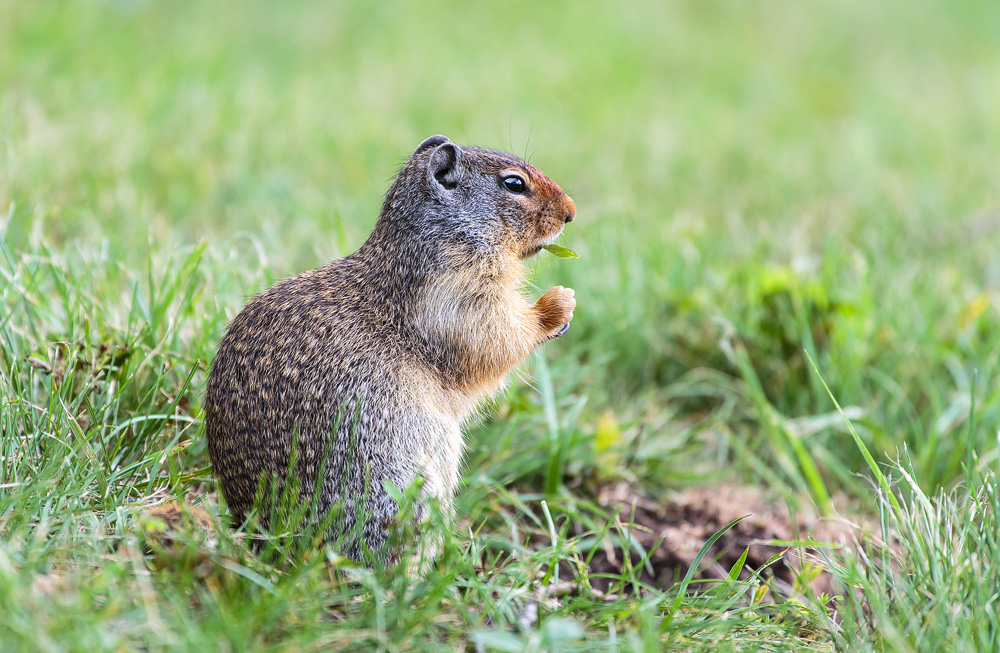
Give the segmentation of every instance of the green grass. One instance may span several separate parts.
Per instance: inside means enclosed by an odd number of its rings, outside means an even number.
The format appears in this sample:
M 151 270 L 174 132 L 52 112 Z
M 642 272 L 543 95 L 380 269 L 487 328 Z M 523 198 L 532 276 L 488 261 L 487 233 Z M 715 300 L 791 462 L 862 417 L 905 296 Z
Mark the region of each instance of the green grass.
M 491 650 L 811 649 L 990 650 L 998 648 L 997 439 L 1000 422 L 1000 193 L 995 179 L 1000 137 L 1000 8 L 989 2 L 679 3 L 345 3 L 23 2 L 0 0 L 0 398 L 0 649 L 21 650 L 201 648 L 484 648 Z M 471 428 L 456 526 L 434 571 L 420 578 L 362 570 L 320 552 L 297 565 L 250 553 L 225 525 L 213 550 L 192 534 L 187 555 L 163 562 L 146 550 L 136 515 L 169 497 L 200 503 L 226 524 L 210 475 L 200 405 L 207 369 L 225 325 L 248 297 L 270 282 L 354 250 L 371 229 L 390 177 L 422 138 L 435 133 L 525 155 L 572 194 L 580 212 L 561 241 L 582 258 L 538 257 L 533 283 L 575 287 L 579 304 L 572 330 L 529 365 L 483 423 Z M 634 567 L 611 579 L 614 597 L 593 593 L 584 565 L 597 547 L 630 540 L 628 519 L 597 502 L 601 486 L 621 480 L 654 499 L 697 482 L 757 484 L 792 507 L 878 518 L 883 531 L 866 544 L 822 552 L 841 600 L 779 593 L 767 569 L 717 583 L 647 587 Z M 868 454 L 893 490 L 880 489 Z

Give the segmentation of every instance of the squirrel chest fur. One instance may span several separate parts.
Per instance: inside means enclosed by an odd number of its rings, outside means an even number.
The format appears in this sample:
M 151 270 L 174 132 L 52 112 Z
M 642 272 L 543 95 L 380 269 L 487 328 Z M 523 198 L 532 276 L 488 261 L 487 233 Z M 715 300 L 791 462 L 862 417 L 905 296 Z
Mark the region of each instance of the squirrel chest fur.
M 204 402 L 210 460 L 236 522 L 245 520 L 260 493 L 283 488 L 286 477 L 298 480 L 299 501 L 314 501 L 316 520 L 336 507 L 342 516 L 332 522 L 326 537 L 332 543 L 349 530 L 357 534 L 344 545 L 344 553 L 357 558 L 362 547 L 377 552 L 384 544 L 398 507 L 385 484 L 403 492 L 420 476 L 423 494 L 448 507 L 456 485 L 462 450 L 461 426 L 480 402 L 499 389 L 508 373 L 536 347 L 566 331 L 576 304 L 572 290 L 556 286 L 531 303 L 523 293 L 524 261 L 557 236 L 575 216 L 575 204 L 554 182 L 528 163 L 505 153 L 456 145 L 441 135 L 422 142 L 391 185 L 373 233 L 357 252 L 278 283 L 251 299 L 229 326 L 212 366 Z M 265 528 L 271 519 L 269 504 L 260 500 L 257 515 Z

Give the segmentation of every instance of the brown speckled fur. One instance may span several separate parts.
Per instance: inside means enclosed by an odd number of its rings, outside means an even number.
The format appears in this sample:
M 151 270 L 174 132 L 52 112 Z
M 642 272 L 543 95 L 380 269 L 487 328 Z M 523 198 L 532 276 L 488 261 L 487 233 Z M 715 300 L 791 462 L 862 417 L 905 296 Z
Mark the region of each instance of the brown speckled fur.
M 280 487 L 289 470 L 293 439 L 297 437 L 296 477 L 301 483 L 301 501 L 316 497 L 317 519 L 338 504 L 345 519 L 334 523 L 327 535 L 332 542 L 348 527 L 357 526 L 368 549 L 384 551 L 387 529 L 399 508 L 383 485 L 388 482 L 403 492 L 420 475 L 423 495 L 439 500 L 447 513 L 457 481 L 462 449 L 461 426 L 482 400 L 499 390 L 509 372 L 539 345 L 559 335 L 571 319 L 575 304 L 573 290 L 553 287 L 532 304 L 522 292 L 523 260 L 556 237 L 575 215 L 575 203 L 551 180 L 526 162 L 505 153 L 456 145 L 441 135 L 424 140 L 404 166 L 386 196 L 380 217 L 369 239 L 356 253 L 277 283 L 251 299 L 230 325 L 212 366 L 205 401 L 209 454 L 233 516 L 240 522 L 250 513 L 259 484 L 275 480 Z M 502 180 L 514 173 L 526 182 L 525 193 L 511 193 Z M 358 557 L 360 542 L 346 544 L 344 554 Z M 262 506 L 261 523 L 266 527 L 271 517 Z

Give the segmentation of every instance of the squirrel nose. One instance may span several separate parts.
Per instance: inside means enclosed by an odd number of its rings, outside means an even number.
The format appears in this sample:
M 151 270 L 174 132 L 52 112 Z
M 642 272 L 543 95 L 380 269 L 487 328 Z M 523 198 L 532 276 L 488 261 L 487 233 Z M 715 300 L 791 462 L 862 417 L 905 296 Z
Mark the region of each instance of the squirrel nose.
M 576 209 L 574 201 L 571 198 L 567 197 L 564 218 L 564 222 L 568 223 L 574 220 L 576 216 Z

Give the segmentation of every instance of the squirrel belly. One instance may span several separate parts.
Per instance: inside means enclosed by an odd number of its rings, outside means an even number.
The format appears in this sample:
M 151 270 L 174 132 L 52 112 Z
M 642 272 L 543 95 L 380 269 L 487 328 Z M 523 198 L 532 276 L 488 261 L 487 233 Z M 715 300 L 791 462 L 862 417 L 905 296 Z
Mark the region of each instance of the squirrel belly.
M 403 492 L 420 476 L 422 497 L 438 500 L 447 515 L 458 480 L 463 445 L 461 427 L 482 401 L 500 389 L 509 373 L 541 344 L 564 333 L 576 307 L 573 291 L 557 285 L 532 304 L 523 291 L 524 259 L 555 238 L 575 215 L 574 202 L 540 171 L 517 158 L 501 152 L 456 145 L 441 135 L 424 140 L 405 164 L 387 194 L 379 220 L 365 244 L 353 254 L 280 282 L 251 299 L 229 326 L 211 368 L 204 402 L 209 453 L 216 476 L 236 522 L 243 522 L 254 511 L 264 529 L 273 521 L 270 505 L 254 504 L 263 489 L 283 490 L 286 477 L 297 481 L 300 501 L 314 501 L 316 522 L 335 507 L 343 513 L 325 535 L 333 543 L 353 526 L 361 539 L 343 544 L 345 554 L 357 558 L 363 550 L 382 550 L 382 563 L 393 558 L 383 545 L 399 508 L 385 484 Z M 417 519 L 426 512 L 418 505 Z

